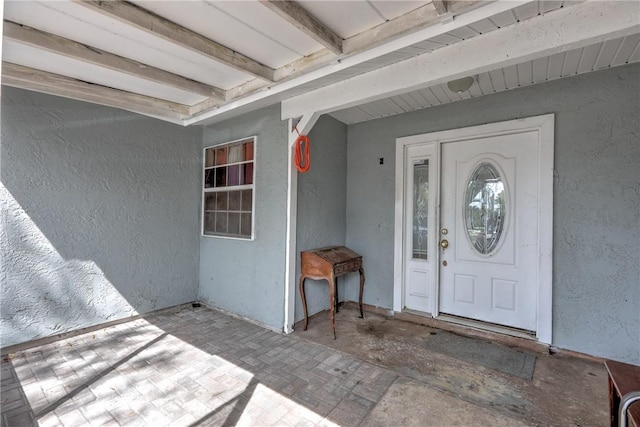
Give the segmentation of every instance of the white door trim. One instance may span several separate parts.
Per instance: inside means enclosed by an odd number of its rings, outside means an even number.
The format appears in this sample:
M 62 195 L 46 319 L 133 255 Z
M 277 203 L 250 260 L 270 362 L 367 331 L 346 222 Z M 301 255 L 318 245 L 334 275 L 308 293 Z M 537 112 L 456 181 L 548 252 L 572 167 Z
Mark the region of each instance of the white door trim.
M 533 117 L 470 127 L 442 131 L 400 138 L 396 138 L 395 210 L 394 233 L 394 290 L 393 311 L 400 312 L 403 308 L 403 292 L 404 262 L 403 258 L 404 212 L 404 156 L 406 145 L 435 143 L 439 154 L 442 142 L 461 141 L 528 131 L 538 132 L 539 144 L 539 168 L 538 172 L 539 184 L 539 222 L 538 239 L 539 251 L 538 275 L 539 279 L 537 309 L 537 325 L 536 336 L 539 342 L 552 344 L 552 285 L 553 217 L 553 163 L 554 141 L 554 114 Z M 436 297 L 432 316 L 437 316 L 438 310 Z M 432 295 L 438 295 L 439 286 L 435 282 Z M 437 198 L 439 207 L 439 195 Z

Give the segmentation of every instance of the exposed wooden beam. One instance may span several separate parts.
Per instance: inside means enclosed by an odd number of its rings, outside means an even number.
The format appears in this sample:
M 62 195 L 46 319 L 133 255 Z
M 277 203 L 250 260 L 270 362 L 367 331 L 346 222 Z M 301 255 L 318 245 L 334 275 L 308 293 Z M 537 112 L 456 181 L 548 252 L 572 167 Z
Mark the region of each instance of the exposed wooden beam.
M 160 69 L 118 56 L 92 47 L 90 48 L 82 44 L 61 37 L 8 21 L 4 21 L 4 37 L 18 42 L 23 45 L 27 45 L 96 65 L 133 76 L 201 95 L 210 98 L 212 97 L 220 101 L 225 100 L 225 91 Z
M 117 108 L 170 121 L 176 123 L 182 123 L 182 120 L 188 117 L 189 113 L 188 107 L 184 105 L 97 85 L 66 77 L 6 62 L 2 62 L 2 84 L 9 86 L 30 90 Z
M 290 0 L 259 0 L 262 4 L 294 26 L 334 53 L 338 55 L 342 53 L 342 38 L 336 34 L 297 3 Z
M 274 80 L 274 70 L 250 58 L 170 21 L 134 5 L 120 0 L 107 1 L 93 0 L 73 0 L 78 3 L 110 17 L 164 39 L 170 42 L 246 73 L 270 81 Z
M 523 63 L 555 54 L 634 34 L 640 32 L 640 10 L 635 2 L 607 2 L 589 1 L 559 10 L 547 15 L 538 16 L 506 27 L 435 50 L 427 55 L 421 55 L 285 100 L 281 103 L 281 117 L 285 119 L 299 116 L 306 112 L 328 113 L 408 92 L 444 83 L 451 80 Z
M 410 33 L 418 32 L 423 29 L 437 24 L 441 24 L 441 18 L 434 2 L 425 5 L 412 11 L 349 38 L 344 41 L 343 48 L 345 54 L 351 54 L 365 50 L 391 41 Z M 465 0 L 467 1 L 447 2 L 448 14 L 453 14 L 460 13 L 464 10 L 478 6 L 483 0 Z
M 432 0 L 433 6 L 434 6 L 436 11 L 439 16 L 446 14 L 448 10 L 447 5 L 447 0 Z

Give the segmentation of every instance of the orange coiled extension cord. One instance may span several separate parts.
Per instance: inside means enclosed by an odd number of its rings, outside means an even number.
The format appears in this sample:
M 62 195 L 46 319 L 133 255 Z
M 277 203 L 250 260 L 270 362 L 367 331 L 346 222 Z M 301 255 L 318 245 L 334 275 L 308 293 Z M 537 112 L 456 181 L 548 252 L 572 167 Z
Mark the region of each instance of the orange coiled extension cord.
M 295 163 L 297 170 L 301 173 L 305 173 L 309 170 L 310 166 L 310 146 L 309 137 L 298 133 L 298 137 L 295 143 Z M 304 155 L 302 152 L 303 148 L 302 146 L 304 143 Z M 295 129 L 297 133 L 298 132 L 296 127 Z

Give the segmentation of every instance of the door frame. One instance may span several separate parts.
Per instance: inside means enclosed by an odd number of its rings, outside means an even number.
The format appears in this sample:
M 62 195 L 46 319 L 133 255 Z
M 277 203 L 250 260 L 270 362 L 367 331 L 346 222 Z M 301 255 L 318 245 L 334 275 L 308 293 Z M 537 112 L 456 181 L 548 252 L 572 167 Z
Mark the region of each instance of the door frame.
M 396 139 L 394 247 L 394 277 L 393 310 L 400 313 L 404 306 L 404 276 L 405 262 L 404 258 L 405 204 L 405 154 L 407 146 L 422 144 L 436 144 L 436 166 L 438 171 L 434 188 L 438 189 L 436 196 L 436 231 L 440 229 L 440 167 L 441 145 L 445 143 L 528 132 L 537 132 L 539 145 L 538 156 L 538 197 L 539 201 L 538 216 L 539 220 L 538 237 L 539 256 L 538 261 L 538 275 L 536 337 L 539 342 L 552 344 L 552 293 L 553 207 L 554 114 L 547 114 L 538 116 L 416 135 Z M 433 300 L 431 316 L 435 318 L 439 316 L 439 273 L 432 287 Z M 440 264 L 440 250 L 435 263 Z

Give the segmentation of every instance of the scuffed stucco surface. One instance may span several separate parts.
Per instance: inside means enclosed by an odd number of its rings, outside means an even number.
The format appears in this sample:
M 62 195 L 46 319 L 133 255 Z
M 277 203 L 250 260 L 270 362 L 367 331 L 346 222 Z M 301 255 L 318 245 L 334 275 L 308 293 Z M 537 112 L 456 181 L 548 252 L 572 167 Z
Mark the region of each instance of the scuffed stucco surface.
M 277 104 L 203 129 L 203 147 L 209 146 L 256 135 L 255 234 L 255 241 L 200 237 L 200 299 L 212 305 L 256 321 L 275 329 L 282 329 L 284 322 L 284 296 L 287 182 L 287 122 L 280 120 L 280 109 Z
M 551 113 L 555 113 L 554 255 L 553 290 L 553 344 L 559 347 L 633 363 L 640 365 L 640 198 L 640 66 L 636 64 L 574 77 L 351 126 L 348 131 L 347 245 L 362 253 L 367 267 L 366 303 L 392 308 L 393 288 L 393 248 L 395 139 L 399 137 Z M 345 292 L 352 301 L 356 296 L 350 286 Z M 380 166 L 376 160 L 385 157 L 385 164 Z
M 3 87 L 2 100 L 1 190 L 2 208 L 0 278 L 2 282 L 0 297 L 2 347 L 195 300 L 197 293 L 200 156 L 201 128 L 187 129 L 119 110 Z
M 309 135 L 311 143 L 311 168 L 307 173 L 298 175 L 297 234 L 296 279 L 300 277 L 300 251 L 335 245 L 344 245 L 346 236 L 346 174 L 347 158 L 346 125 L 328 116 L 322 116 Z M 327 282 L 306 279 L 305 290 L 309 316 L 329 307 L 329 290 Z M 304 316 L 298 287 L 296 282 L 295 307 L 295 321 L 301 320 Z M 338 282 L 340 300 L 343 300 L 345 279 L 339 277 Z M 359 288 L 359 282 L 355 286 Z

